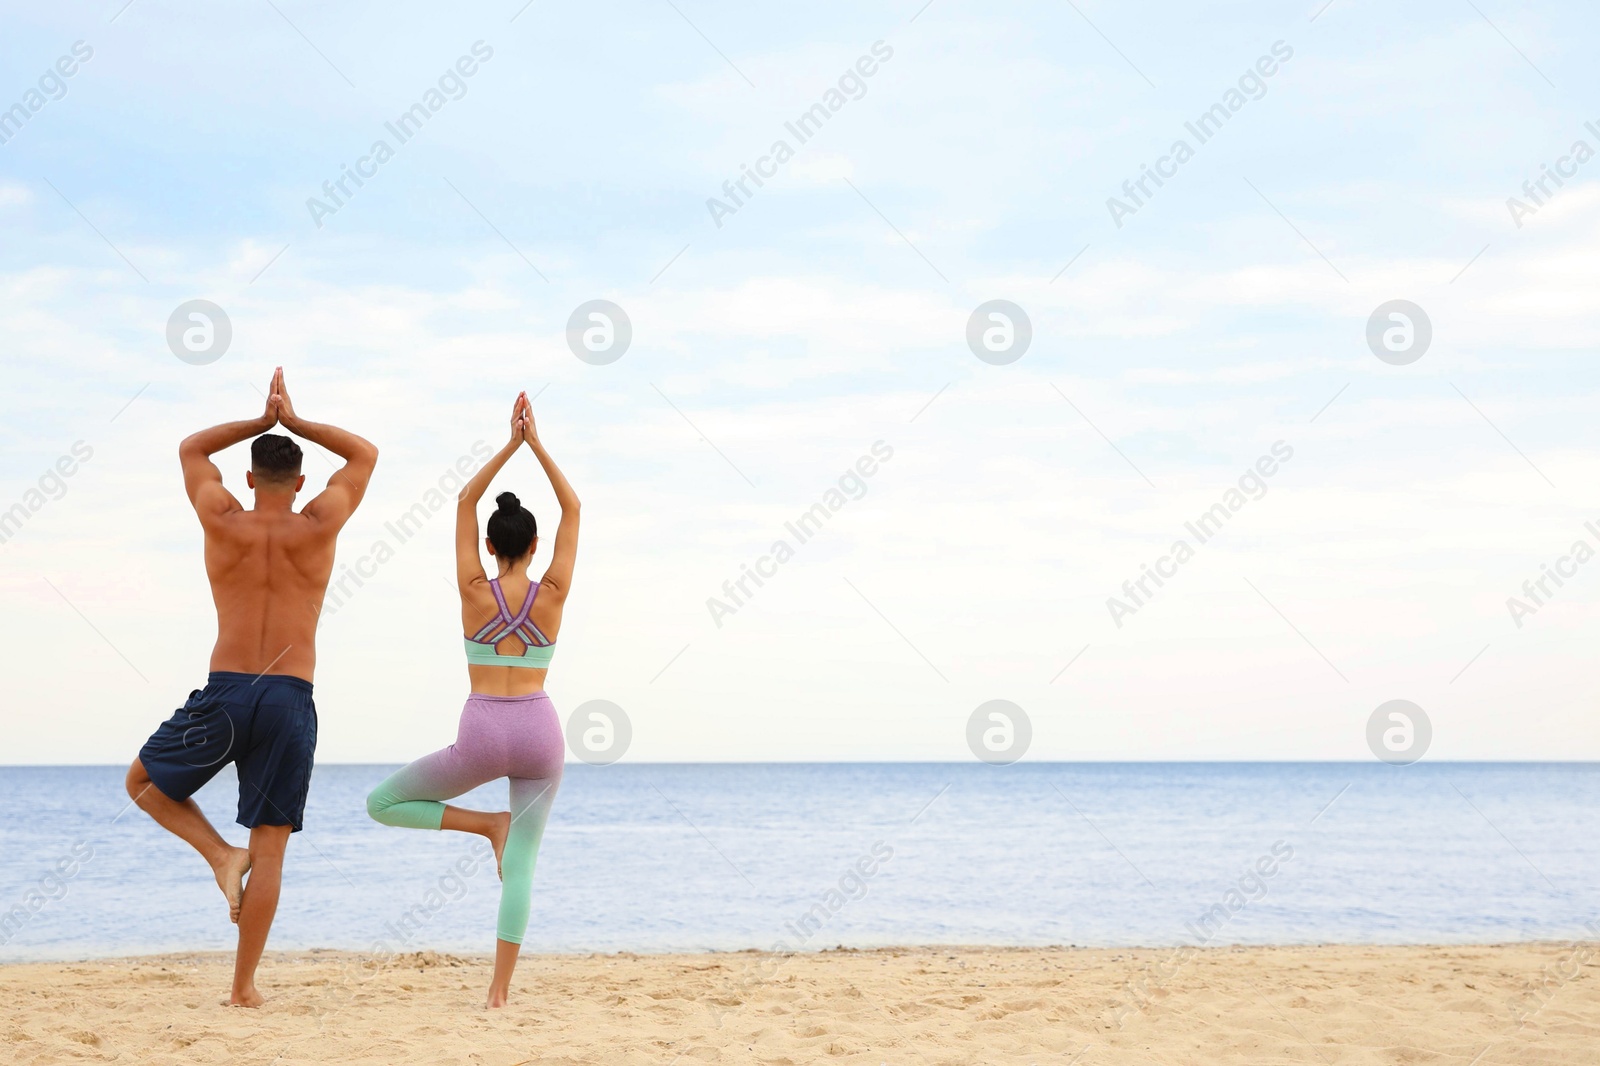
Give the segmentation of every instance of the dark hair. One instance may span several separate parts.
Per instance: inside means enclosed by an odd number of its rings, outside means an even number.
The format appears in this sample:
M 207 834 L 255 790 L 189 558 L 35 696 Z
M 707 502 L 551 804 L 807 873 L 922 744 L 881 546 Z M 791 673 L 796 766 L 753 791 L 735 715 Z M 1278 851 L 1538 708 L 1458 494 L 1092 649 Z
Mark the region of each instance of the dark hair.
M 291 482 L 301 474 L 303 454 L 299 446 L 286 435 L 263 434 L 254 440 L 251 448 L 252 470 L 258 480 L 263 480 L 273 483 Z
M 487 535 L 497 555 L 509 561 L 520 558 L 528 553 L 537 534 L 537 526 L 533 515 L 521 505 L 517 496 L 510 492 L 503 492 L 496 497 L 497 509 L 490 517 L 487 524 Z

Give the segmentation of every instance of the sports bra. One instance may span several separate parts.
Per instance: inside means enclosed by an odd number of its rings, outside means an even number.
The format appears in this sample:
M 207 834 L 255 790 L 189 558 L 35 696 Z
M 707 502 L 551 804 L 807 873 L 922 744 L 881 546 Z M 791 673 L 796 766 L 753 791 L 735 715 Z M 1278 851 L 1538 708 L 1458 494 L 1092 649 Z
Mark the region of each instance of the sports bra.
M 520 611 L 514 617 L 510 612 L 498 578 L 488 580 L 498 605 L 498 615 L 492 619 L 474 636 L 464 638 L 466 656 L 469 664 L 490 665 L 546 669 L 553 658 L 554 644 L 532 622 L 529 616 L 539 589 L 538 583 L 532 584 Z M 523 641 L 525 649 L 521 656 L 498 653 L 497 644 L 513 635 Z

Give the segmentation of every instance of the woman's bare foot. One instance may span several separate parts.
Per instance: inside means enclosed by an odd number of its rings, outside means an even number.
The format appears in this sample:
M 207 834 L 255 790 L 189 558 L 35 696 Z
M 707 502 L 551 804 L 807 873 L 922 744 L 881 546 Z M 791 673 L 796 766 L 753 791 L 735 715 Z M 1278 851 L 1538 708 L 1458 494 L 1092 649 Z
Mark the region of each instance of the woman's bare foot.
M 501 869 L 502 860 L 511 821 L 510 811 L 494 814 L 494 827 L 488 837 L 493 847 L 497 868 L 497 876 L 503 880 L 503 873 Z M 504 1004 L 503 994 L 499 1004 L 490 1002 L 490 1006 L 499 1006 Z
M 246 989 L 235 989 L 231 994 L 230 998 L 225 1005 L 238 1007 L 257 1008 L 263 1005 L 265 999 L 252 986 Z
M 494 972 L 489 988 L 486 1007 L 490 1009 L 503 1008 L 507 1003 L 510 984 L 520 950 L 520 943 L 512 942 L 497 938 Z
M 213 866 L 216 881 L 228 902 L 231 921 L 237 925 L 242 901 L 244 877 L 251 865 L 250 854 L 246 848 L 229 847 L 221 861 Z

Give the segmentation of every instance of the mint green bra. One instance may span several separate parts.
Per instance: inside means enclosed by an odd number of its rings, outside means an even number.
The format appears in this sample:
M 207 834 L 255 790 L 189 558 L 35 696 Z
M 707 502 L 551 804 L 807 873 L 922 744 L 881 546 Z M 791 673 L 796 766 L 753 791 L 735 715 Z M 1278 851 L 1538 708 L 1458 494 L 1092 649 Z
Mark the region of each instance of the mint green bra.
M 498 579 L 489 580 L 500 613 L 472 637 L 464 638 L 466 657 L 470 664 L 546 669 L 554 656 L 554 642 L 545 636 L 529 617 L 539 589 L 537 582 L 532 585 L 520 611 L 514 617 L 510 612 Z M 505 655 L 497 651 L 497 644 L 513 634 L 523 641 L 526 650 L 520 655 Z

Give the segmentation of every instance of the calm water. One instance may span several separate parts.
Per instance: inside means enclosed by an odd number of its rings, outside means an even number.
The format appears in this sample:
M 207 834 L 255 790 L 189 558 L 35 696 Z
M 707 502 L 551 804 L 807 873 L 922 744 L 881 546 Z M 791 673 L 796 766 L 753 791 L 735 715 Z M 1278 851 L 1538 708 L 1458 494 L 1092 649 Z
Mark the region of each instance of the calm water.
M 620 765 L 602 768 L 569 765 L 539 860 L 529 950 L 650 951 L 934 943 L 1124 945 L 1293 942 L 1470 942 L 1573 938 L 1600 915 L 1600 764 L 1566 764 L 1042 764 Z M 231 949 L 234 931 L 202 861 L 125 802 L 121 767 L 0 768 L 9 817 L 0 822 L 0 907 L 13 908 L 38 890 L 53 898 L 0 934 L 0 960 L 73 958 L 170 950 Z M 293 838 L 272 947 L 490 949 L 499 887 L 491 869 L 464 878 L 453 872 L 476 838 L 383 827 L 365 817 L 364 796 L 392 767 L 323 764 L 316 769 L 305 831 Z M 242 843 L 245 831 L 231 824 L 236 782 L 225 772 L 197 798 L 230 839 Z M 505 792 L 486 786 L 466 802 L 505 808 Z M 72 877 L 59 882 L 52 873 L 63 858 Z M 73 847 L 93 857 L 72 871 Z

